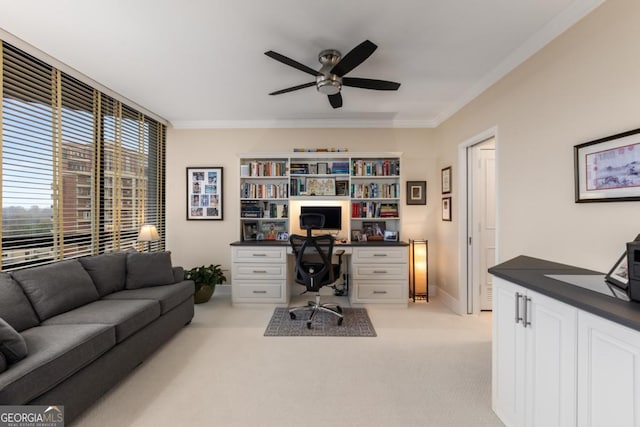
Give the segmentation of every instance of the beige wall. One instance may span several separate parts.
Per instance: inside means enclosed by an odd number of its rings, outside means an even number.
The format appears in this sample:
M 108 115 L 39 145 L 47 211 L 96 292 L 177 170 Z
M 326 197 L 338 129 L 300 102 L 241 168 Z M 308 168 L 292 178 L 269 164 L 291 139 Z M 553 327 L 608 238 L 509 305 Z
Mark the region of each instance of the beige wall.
M 167 248 L 172 251 L 173 263 L 189 267 L 210 263 L 221 264 L 224 269 L 231 268 L 230 243 L 239 239 L 239 154 L 254 152 L 292 152 L 294 147 L 346 147 L 352 152 L 374 152 L 389 151 L 406 153 L 402 159 L 401 168 L 404 180 L 428 180 L 428 206 L 405 206 L 403 201 L 400 239 L 434 237 L 435 216 L 439 215 L 438 195 L 435 191 L 439 185 L 439 170 L 435 169 L 433 130 L 429 129 L 242 129 L 220 130 L 185 130 L 169 129 L 167 139 Z M 223 166 L 224 221 L 186 221 L 186 170 L 187 166 Z
M 458 169 L 458 145 L 491 127 L 497 127 L 498 237 L 500 261 L 524 254 L 606 272 L 625 248 L 624 244 L 640 232 L 640 202 L 574 204 L 573 145 L 640 127 L 640 2 L 636 0 L 609 0 L 436 129 L 435 134 L 439 149 L 435 167 L 439 168 L 450 165 Z M 450 223 L 436 222 L 439 254 L 436 283 L 454 298 L 459 298 L 458 263 L 458 203 L 463 196 L 454 190 L 454 221 Z

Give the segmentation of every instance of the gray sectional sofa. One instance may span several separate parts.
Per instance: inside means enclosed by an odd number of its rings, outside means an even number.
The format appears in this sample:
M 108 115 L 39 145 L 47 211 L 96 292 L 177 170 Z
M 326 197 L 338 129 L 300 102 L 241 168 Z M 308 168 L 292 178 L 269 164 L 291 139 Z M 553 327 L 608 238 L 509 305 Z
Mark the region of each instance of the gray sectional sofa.
M 65 422 L 71 421 L 186 325 L 194 316 L 193 281 L 185 280 L 182 268 L 172 266 L 169 252 L 144 253 L 120 252 L 63 261 L 8 273 L 0 272 L 0 405 L 32 404 L 43 405 L 64 405 Z

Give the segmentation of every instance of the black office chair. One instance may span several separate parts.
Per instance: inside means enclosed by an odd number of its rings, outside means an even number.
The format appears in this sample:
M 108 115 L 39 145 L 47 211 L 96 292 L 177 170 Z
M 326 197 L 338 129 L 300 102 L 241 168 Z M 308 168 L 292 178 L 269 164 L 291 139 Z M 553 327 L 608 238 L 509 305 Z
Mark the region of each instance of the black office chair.
M 306 327 L 310 328 L 315 317 L 318 312 L 325 312 L 330 313 L 338 317 L 338 325 L 342 324 L 343 319 L 342 310 L 339 305 L 329 303 L 321 304 L 319 292 L 321 287 L 333 284 L 340 275 L 342 260 L 343 250 L 335 251 L 339 262 L 333 265 L 332 260 L 335 238 L 328 234 L 313 236 L 312 229 L 321 229 L 324 224 L 324 214 L 300 214 L 300 227 L 306 230 L 306 236 L 292 234 L 289 239 L 294 254 L 296 258 L 294 278 L 295 282 L 306 286 L 306 292 L 316 292 L 315 301 L 309 301 L 306 306 L 294 307 L 290 308 L 289 312 L 291 319 L 296 319 L 296 313 L 300 311 L 311 311 Z

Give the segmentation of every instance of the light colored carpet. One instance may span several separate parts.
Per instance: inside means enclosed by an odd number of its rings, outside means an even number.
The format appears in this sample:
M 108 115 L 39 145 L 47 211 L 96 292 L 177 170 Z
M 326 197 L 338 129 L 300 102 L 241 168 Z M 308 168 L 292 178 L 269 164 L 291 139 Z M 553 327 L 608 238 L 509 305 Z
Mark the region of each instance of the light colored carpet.
M 378 338 L 312 337 L 264 337 L 263 333 L 273 312 L 273 307 L 232 308 L 229 296 L 215 295 L 211 302 L 196 307 L 196 317 L 191 324 L 84 414 L 73 426 L 227 426 L 231 427 L 340 426 L 503 426 L 490 408 L 491 358 L 491 314 L 483 314 L 478 317 L 461 317 L 450 312 L 436 299 L 429 303 L 411 303 L 408 309 L 368 307 L 368 312 L 378 334 Z

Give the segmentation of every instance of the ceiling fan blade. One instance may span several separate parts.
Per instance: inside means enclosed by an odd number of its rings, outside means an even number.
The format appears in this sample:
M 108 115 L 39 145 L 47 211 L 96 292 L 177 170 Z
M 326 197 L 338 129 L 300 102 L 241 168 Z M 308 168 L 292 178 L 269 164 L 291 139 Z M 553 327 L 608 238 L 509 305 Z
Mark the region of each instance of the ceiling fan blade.
M 368 89 L 379 90 L 398 90 L 401 84 L 396 82 L 381 80 L 361 78 L 357 78 L 343 77 L 342 82 L 343 85 L 353 87 Z
M 339 108 L 341 108 L 343 103 L 341 94 L 339 92 L 333 95 L 328 95 L 328 98 L 331 105 L 334 109 Z
M 321 76 L 322 74 L 316 70 L 278 53 L 273 51 L 268 51 L 264 53 L 273 59 L 297 69 L 306 73 L 310 74 L 314 76 Z
M 366 40 L 357 46 L 348 53 L 332 68 L 331 73 L 341 77 L 348 73 L 363 62 L 377 49 L 377 45 L 368 40 Z
M 277 95 L 290 92 L 301 89 L 309 87 L 316 85 L 316 82 L 311 82 L 307 83 L 291 87 L 277 91 L 268 94 L 271 95 Z

